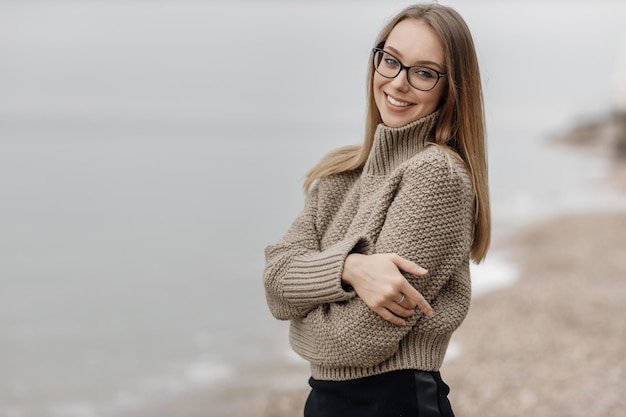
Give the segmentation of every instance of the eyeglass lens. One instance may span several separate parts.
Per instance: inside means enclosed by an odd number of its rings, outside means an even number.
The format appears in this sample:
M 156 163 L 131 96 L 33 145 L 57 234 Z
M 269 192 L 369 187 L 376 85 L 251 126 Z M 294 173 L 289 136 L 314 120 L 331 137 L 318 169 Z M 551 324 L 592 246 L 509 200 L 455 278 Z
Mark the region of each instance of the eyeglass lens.
M 426 67 L 415 66 L 408 69 L 408 82 L 416 89 L 425 91 L 430 90 L 436 85 L 439 77 L 438 73 L 434 70 Z M 384 77 L 389 78 L 394 78 L 402 71 L 402 66 L 399 60 L 392 55 L 384 51 L 375 51 L 374 58 L 374 65 L 377 72 Z

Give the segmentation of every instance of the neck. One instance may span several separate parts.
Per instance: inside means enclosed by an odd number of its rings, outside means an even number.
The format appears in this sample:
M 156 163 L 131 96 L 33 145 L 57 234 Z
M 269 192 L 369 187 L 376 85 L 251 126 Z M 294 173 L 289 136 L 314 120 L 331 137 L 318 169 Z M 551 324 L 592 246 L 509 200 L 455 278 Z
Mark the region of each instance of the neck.
M 364 167 L 364 172 L 374 175 L 386 175 L 390 173 L 426 146 L 427 142 L 432 142 L 434 137 L 434 130 L 438 118 L 439 112 L 437 111 L 431 114 L 401 127 L 390 127 L 381 123 L 377 127 L 374 137 L 373 145 Z

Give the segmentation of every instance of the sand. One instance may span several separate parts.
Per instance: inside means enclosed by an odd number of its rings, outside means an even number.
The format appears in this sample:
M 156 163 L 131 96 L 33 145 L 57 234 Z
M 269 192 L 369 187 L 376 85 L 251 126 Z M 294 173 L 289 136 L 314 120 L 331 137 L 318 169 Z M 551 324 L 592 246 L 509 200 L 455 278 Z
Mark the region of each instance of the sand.
M 452 338 L 460 348 L 460 355 L 444 364 L 442 374 L 452 389 L 450 398 L 457 417 L 625 417 L 626 408 L 626 212 L 592 212 L 565 215 L 532 225 L 508 238 L 497 249 L 506 251 L 519 268 L 520 277 L 513 285 L 490 293 L 474 300 L 467 319 Z M 237 416 L 278 417 L 301 416 L 307 391 L 300 389 L 294 392 L 277 392 L 267 395 L 264 399 L 245 406 Z M 616 189 L 626 192 L 626 161 L 616 157 L 608 180 Z M 611 141 L 603 141 L 601 145 L 610 152 Z

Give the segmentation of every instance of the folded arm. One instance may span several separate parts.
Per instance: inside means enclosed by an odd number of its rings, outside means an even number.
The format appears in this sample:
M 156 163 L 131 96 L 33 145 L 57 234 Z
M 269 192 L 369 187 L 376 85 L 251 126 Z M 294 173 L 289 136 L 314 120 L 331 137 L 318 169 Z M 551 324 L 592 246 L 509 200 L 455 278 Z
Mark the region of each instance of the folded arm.
M 311 310 L 323 304 L 345 301 L 355 297 L 356 293 L 343 287 L 341 280 L 344 262 L 348 254 L 355 251 L 366 251 L 370 244 L 366 237 L 354 236 L 338 242 L 325 250 L 320 250 L 320 239 L 316 225 L 318 188 L 314 188 L 306 199 L 304 208 L 280 241 L 266 248 L 266 266 L 264 276 L 266 296 L 270 310 L 275 317 L 282 320 L 287 320 L 304 317 Z
M 344 302 L 325 304 L 309 312 L 306 317 L 292 326 L 292 344 L 296 350 L 313 363 L 330 366 L 369 366 L 377 364 L 394 354 L 401 340 L 423 319 L 436 324 L 439 315 L 443 318 L 449 314 L 438 309 L 443 305 L 437 298 L 444 288 L 453 288 L 455 284 L 448 283 L 467 258 L 471 244 L 473 223 L 473 200 L 467 178 L 451 167 L 449 161 L 440 153 L 435 153 L 436 157 L 418 160 L 407 168 L 396 194 L 387 211 L 375 243 L 374 253 L 393 253 L 412 261 L 428 270 L 428 275 L 421 277 L 403 272 L 403 277 L 435 308 L 432 322 L 420 311 L 405 319 L 406 325 L 402 326 L 392 323 L 374 311 L 359 297 L 352 298 Z M 307 358 L 307 351 L 316 353 Z

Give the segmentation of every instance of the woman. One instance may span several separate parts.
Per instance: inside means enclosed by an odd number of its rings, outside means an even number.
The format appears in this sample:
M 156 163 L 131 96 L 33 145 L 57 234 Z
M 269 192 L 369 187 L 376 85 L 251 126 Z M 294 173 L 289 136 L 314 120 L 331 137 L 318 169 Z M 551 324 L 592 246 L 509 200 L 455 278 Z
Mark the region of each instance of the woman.
M 490 242 L 490 218 L 482 95 L 479 72 L 473 41 L 464 20 L 452 9 L 439 5 L 417 5 L 401 11 L 382 31 L 370 56 L 367 126 L 363 145 L 341 148 L 324 157 L 307 175 L 305 186 L 309 190 L 303 210 L 280 241 L 266 249 L 265 289 L 270 310 L 277 319 L 290 320 L 290 342 L 295 351 L 311 363 L 311 391 L 305 407 L 305 417 L 354 416 L 452 416 L 447 387 L 438 374 L 452 333 L 465 318 L 470 302 L 469 260 L 480 262 L 485 256 Z

